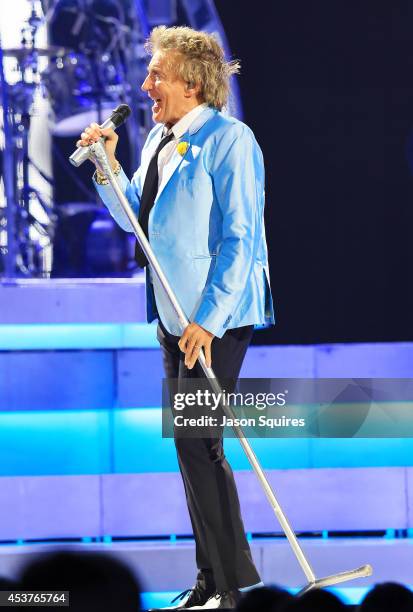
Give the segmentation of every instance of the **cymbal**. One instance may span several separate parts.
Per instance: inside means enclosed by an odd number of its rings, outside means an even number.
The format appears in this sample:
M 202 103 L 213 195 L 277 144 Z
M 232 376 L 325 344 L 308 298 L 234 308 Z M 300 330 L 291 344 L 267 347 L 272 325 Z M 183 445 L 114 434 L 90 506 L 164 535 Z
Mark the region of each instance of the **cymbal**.
M 47 47 L 27 47 L 9 48 L 3 49 L 3 55 L 7 57 L 16 57 L 18 60 L 23 59 L 32 53 L 36 53 L 41 56 L 54 57 L 59 56 L 63 56 L 71 52 L 70 49 L 58 46 L 51 46 Z

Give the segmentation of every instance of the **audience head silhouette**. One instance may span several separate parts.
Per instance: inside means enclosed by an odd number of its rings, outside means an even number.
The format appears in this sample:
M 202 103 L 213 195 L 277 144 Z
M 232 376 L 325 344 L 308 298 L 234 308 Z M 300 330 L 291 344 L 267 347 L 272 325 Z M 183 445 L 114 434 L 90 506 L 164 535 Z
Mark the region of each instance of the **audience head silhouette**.
M 284 608 L 286 612 L 345 612 L 346 606 L 341 600 L 332 593 L 321 589 L 314 589 L 301 596 L 297 597 Z
M 138 583 L 131 570 L 125 565 L 111 556 L 92 552 L 85 552 L 61 551 L 56 553 L 43 555 L 27 565 L 21 578 L 22 589 L 70 591 L 70 612 L 135 612 L 140 609 L 140 589 Z
M 403 585 L 396 583 L 389 582 L 377 585 L 371 590 L 367 594 L 359 607 L 360 612 L 413 612 L 413 593 Z

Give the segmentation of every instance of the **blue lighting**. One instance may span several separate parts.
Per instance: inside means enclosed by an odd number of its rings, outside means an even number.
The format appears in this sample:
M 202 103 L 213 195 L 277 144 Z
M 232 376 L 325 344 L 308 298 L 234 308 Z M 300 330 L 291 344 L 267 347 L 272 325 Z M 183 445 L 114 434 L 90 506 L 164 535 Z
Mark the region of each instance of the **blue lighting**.
M 367 593 L 372 587 L 368 587 L 355 587 L 329 588 L 328 590 L 336 595 L 345 603 L 349 605 L 359 605 Z M 178 591 L 168 592 L 148 592 L 142 593 L 142 599 L 143 609 L 163 607 L 168 606 L 173 599 L 178 596 L 179 592 Z M 293 594 L 297 593 L 299 589 L 287 589 Z
M 119 473 L 178 472 L 175 448 L 172 438 L 162 438 L 161 417 L 161 408 L 128 409 L 0 411 L 0 476 L 94 474 L 113 472 Z M 290 469 L 332 467 L 360 467 L 413 465 L 413 439 L 321 439 L 317 440 L 295 439 L 250 439 L 252 447 L 259 457 L 264 469 Z M 226 454 L 234 470 L 250 470 L 250 466 L 237 438 L 227 438 L 224 443 Z M 139 443 L 140 453 L 135 452 Z
M 97 324 L 34 324 L 0 325 L 0 350 L 66 350 L 101 349 L 150 348 L 159 348 L 159 344 L 156 338 L 156 325 L 143 323 Z

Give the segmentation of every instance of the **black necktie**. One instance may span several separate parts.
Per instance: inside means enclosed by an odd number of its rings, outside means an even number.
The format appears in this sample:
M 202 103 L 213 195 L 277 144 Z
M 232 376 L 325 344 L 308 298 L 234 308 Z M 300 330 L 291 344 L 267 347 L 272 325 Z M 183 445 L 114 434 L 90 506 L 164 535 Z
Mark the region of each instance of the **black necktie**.
M 158 190 L 158 182 L 159 178 L 158 171 L 158 156 L 163 147 L 175 137 L 172 131 L 171 133 L 163 138 L 159 144 L 150 162 L 148 167 L 142 192 L 138 219 L 139 223 L 145 234 L 148 238 L 148 226 L 149 214 L 154 204 Z M 135 258 L 138 264 L 142 269 L 149 263 L 137 240 L 135 250 Z

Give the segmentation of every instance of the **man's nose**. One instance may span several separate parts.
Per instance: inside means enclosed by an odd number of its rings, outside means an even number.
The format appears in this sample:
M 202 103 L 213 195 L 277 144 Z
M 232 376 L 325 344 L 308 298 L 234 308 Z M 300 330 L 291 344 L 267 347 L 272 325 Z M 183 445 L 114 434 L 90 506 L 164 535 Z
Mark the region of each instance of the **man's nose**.
M 148 75 L 143 82 L 141 86 L 141 89 L 144 91 L 148 91 L 151 87 L 151 83 Z

